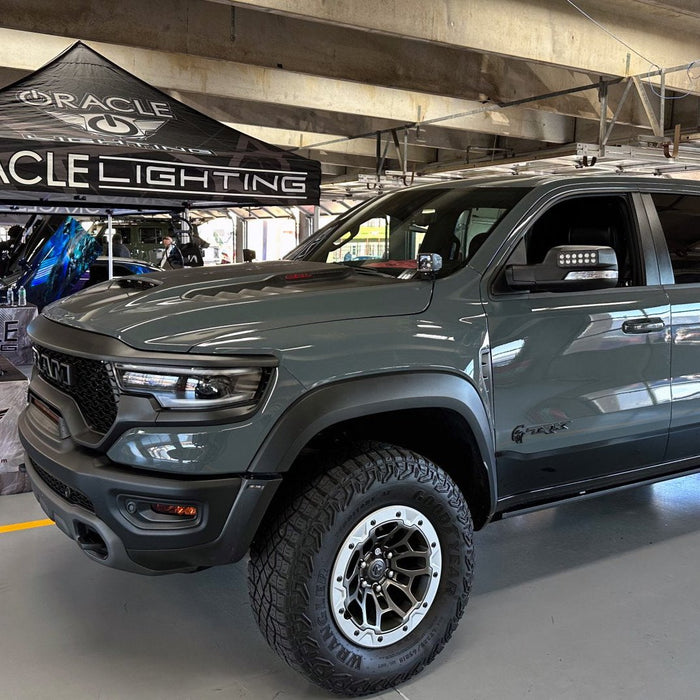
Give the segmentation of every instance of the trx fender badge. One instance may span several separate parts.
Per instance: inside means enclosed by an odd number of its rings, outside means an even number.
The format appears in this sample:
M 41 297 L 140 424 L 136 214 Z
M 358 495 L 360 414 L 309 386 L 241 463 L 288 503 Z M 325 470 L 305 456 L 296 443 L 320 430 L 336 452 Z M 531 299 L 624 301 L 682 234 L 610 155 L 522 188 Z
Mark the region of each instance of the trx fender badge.
M 562 421 L 559 422 L 534 426 L 526 426 L 522 424 L 515 427 L 511 434 L 512 441 L 519 444 L 523 442 L 524 437 L 527 435 L 531 436 L 538 435 L 549 435 L 564 430 L 568 430 L 569 421 Z

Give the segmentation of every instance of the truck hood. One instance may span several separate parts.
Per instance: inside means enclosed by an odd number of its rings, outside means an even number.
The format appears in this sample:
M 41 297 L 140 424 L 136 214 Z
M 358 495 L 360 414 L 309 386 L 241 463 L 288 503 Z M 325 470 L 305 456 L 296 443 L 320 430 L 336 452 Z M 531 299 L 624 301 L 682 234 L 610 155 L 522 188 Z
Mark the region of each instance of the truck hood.
M 420 279 L 403 280 L 371 271 L 330 264 L 301 261 L 276 261 L 241 265 L 194 268 L 120 278 L 95 286 L 54 303 L 44 309 L 43 315 L 58 323 L 114 337 L 135 349 L 186 352 L 205 345 L 208 352 L 231 352 L 237 337 L 243 339 L 267 330 L 350 319 L 417 314 L 428 308 L 432 293 L 432 282 Z

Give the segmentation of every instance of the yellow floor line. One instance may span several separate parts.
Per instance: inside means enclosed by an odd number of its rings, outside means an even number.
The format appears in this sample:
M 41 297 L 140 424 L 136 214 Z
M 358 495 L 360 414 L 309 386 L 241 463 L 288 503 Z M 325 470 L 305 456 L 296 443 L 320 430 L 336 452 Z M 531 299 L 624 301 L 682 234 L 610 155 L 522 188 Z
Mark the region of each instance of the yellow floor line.
M 31 521 L 4 526 L 0 526 L 0 534 L 9 532 L 53 525 L 54 521 L 48 519 Z

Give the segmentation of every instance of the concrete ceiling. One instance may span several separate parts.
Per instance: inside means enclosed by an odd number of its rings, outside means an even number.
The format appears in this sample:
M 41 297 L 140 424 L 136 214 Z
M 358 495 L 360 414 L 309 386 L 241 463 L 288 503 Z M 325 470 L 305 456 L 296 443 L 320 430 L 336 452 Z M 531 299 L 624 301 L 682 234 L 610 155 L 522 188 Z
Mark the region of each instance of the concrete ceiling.
M 405 182 L 489 164 L 506 164 L 539 157 L 578 156 L 577 143 L 597 144 L 606 132 L 608 145 L 648 143 L 659 149 L 674 138 L 685 147 L 697 145 L 700 109 L 700 2 L 696 0 L 384 0 L 178 0 L 101 2 L 97 0 L 3 0 L 0 34 L 0 84 L 6 84 L 38 68 L 78 38 L 139 77 L 209 115 L 250 134 L 322 161 L 327 196 L 369 190 L 391 178 Z M 674 68 L 663 75 L 666 100 L 662 100 L 658 74 L 628 87 L 627 77 Z M 601 95 L 607 98 L 601 130 Z

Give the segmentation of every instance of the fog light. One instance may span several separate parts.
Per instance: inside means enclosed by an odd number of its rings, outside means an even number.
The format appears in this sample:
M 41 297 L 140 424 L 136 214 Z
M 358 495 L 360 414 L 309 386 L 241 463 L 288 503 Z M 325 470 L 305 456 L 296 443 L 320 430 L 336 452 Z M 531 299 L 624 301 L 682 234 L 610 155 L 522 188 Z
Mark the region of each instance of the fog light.
M 154 512 L 162 514 L 171 515 L 189 518 L 195 518 L 198 514 L 198 510 L 197 506 L 191 505 L 183 505 L 160 503 L 152 503 L 151 508 Z

